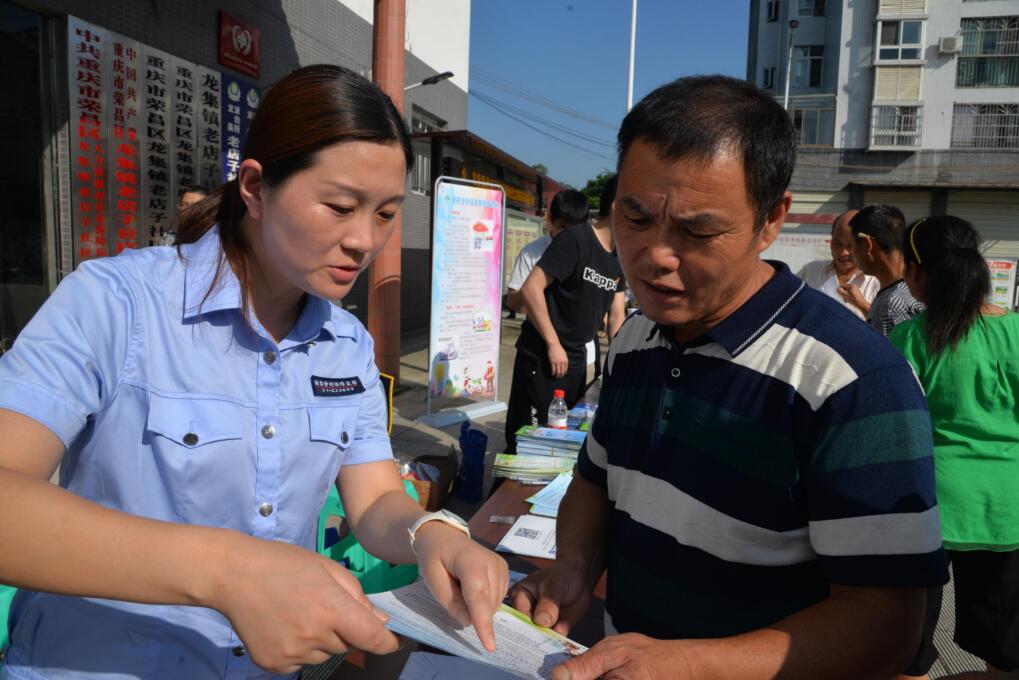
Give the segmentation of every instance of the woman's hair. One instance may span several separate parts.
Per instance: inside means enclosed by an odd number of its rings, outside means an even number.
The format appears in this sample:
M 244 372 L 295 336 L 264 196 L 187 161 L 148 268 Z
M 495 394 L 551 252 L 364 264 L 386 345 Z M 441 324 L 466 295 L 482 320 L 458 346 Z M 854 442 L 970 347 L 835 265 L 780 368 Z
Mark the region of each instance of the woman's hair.
M 310 167 L 319 151 L 340 142 L 359 141 L 400 144 L 405 156 L 407 171 L 411 170 L 414 158 L 409 135 L 403 118 L 389 97 L 367 79 L 343 67 L 330 65 L 312 65 L 295 70 L 270 88 L 258 108 L 243 144 L 242 158 L 257 160 L 262 166 L 262 181 L 269 188 L 278 187 L 295 174 Z M 178 247 L 198 240 L 217 223 L 224 255 L 238 277 L 245 307 L 248 281 L 248 258 L 252 251 L 242 231 L 241 222 L 247 208 L 240 195 L 238 180 L 234 179 L 217 188 L 204 199 L 178 215 L 175 223 Z M 223 264 L 221 260 L 208 292 L 213 291 L 221 275 Z
M 980 238 L 973 226 L 965 220 L 951 216 L 936 216 L 915 221 L 905 232 L 902 245 L 903 256 L 906 263 L 914 263 L 926 273 L 925 301 L 927 306 L 926 337 L 928 348 L 932 355 L 937 355 L 947 348 L 954 348 L 979 318 L 982 306 L 990 290 L 989 269 L 979 249 Z

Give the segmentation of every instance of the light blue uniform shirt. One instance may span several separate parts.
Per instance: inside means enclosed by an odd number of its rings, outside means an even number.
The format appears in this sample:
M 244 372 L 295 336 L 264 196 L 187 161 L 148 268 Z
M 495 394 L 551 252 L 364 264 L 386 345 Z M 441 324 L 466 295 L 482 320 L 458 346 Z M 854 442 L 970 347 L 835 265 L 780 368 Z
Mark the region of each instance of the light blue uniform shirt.
M 384 399 L 374 361 L 372 339 L 357 319 L 327 301 L 309 296 L 293 331 L 278 345 L 251 314 L 250 324 L 242 316 L 239 281 L 224 261 L 219 285 L 205 298 L 222 256 L 217 228 L 196 243 L 183 248 L 184 262 L 173 248 L 153 247 L 84 263 L 64 280 L 0 360 L 0 407 L 25 414 L 50 428 L 67 446 L 59 474 L 62 487 L 103 506 L 158 520 L 233 529 L 261 539 L 284 541 L 315 550 L 318 514 L 342 466 L 392 458 Z M 271 678 L 253 664 L 227 620 L 216 611 L 194 607 L 148 605 L 21 591 L 12 608 L 10 650 L 0 678 Z

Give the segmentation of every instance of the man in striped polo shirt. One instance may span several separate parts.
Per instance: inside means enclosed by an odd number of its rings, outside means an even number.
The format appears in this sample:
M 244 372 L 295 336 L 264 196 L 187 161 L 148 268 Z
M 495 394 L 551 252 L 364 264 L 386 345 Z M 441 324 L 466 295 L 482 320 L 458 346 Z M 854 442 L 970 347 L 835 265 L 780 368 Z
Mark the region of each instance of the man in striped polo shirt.
M 900 674 L 918 651 L 926 588 L 948 581 L 933 485 L 932 434 L 923 394 L 903 357 L 842 305 L 805 285 L 784 264 L 759 259 L 778 234 L 791 202 L 788 186 L 796 155 L 789 115 L 768 95 L 746 82 L 715 76 L 680 79 L 651 93 L 626 116 L 619 133 L 620 162 L 614 226 L 620 264 L 643 313 L 628 320 L 611 346 L 599 409 L 559 515 L 556 564 L 528 578 L 514 590 L 514 606 L 564 633 L 585 613 L 593 587 L 607 568 L 607 639 L 556 669 L 554 680 L 598 678 L 887 678 Z

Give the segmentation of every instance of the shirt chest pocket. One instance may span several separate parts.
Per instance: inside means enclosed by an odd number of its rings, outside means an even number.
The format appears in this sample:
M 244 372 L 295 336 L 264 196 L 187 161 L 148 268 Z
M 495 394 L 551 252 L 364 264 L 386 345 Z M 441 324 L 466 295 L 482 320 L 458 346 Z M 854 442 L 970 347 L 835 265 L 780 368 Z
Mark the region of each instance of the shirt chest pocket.
M 217 442 L 240 439 L 242 435 L 242 409 L 237 405 L 217 400 L 187 399 L 175 399 L 151 395 L 150 400 L 147 428 L 151 433 L 165 438 L 183 447 L 194 449 Z
M 228 509 L 242 503 L 254 487 L 255 471 L 254 452 L 242 443 L 242 435 L 248 425 L 249 415 L 241 406 L 221 400 L 185 398 L 175 399 L 150 394 L 146 433 L 162 487 L 157 492 L 165 494 L 181 520 L 189 523 L 210 524 L 240 529 L 244 518 L 232 516 Z
M 315 485 L 316 497 L 324 501 L 329 488 L 337 478 L 346 453 L 354 443 L 358 412 L 358 401 L 355 397 L 349 404 L 333 406 L 309 408 L 307 412 L 310 438 L 310 455 L 301 463 L 307 467 L 316 469 L 316 473 L 309 481 Z
M 355 400 L 348 404 L 312 408 L 308 409 L 310 440 L 336 447 L 342 455 L 351 445 L 354 439 L 358 413 L 358 405 Z

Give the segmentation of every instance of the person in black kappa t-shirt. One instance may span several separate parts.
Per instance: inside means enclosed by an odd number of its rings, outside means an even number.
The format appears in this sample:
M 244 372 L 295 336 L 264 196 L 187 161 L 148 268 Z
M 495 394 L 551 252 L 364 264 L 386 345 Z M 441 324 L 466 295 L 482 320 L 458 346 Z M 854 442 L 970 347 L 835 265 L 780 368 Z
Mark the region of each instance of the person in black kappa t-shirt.
M 572 226 L 558 234 L 533 269 L 521 288 L 528 313 L 516 345 L 517 350 L 505 426 L 506 452 L 516 453 L 516 432 L 521 426 L 536 422 L 543 425 L 547 423 L 547 411 L 555 389 L 564 390 L 568 407 L 572 407 L 583 396 L 586 376 L 586 344 L 594 338 L 607 311 L 621 319 L 625 313 L 624 283 L 621 269 L 613 250 L 610 230 L 595 230 L 586 221 L 588 214 L 587 198 L 581 193 L 571 189 L 557 193 L 550 205 L 550 212 L 563 218 L 573 216 Z

